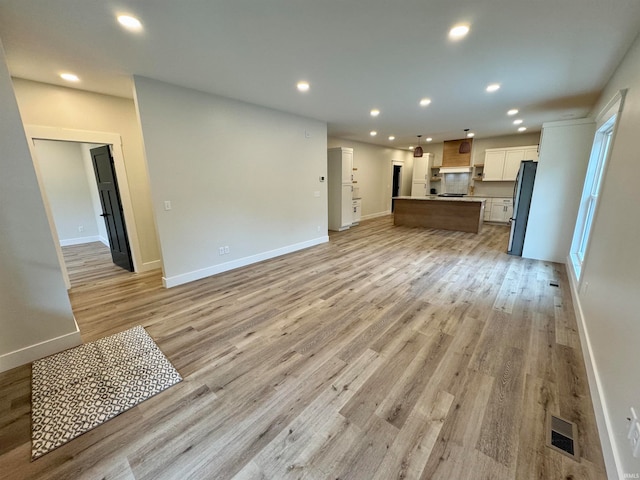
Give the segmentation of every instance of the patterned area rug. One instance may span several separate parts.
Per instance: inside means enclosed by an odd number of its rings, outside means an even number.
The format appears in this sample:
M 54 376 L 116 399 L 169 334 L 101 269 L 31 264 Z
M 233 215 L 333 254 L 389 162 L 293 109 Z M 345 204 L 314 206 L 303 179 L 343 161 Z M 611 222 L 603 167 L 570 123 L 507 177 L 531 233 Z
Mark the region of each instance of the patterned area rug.
M 32 461 L 125 411 L 182 380 L 181 376 L 160 350 L 141 325 L 131 329 L 51 356 L 34 362 L 32 368 Z

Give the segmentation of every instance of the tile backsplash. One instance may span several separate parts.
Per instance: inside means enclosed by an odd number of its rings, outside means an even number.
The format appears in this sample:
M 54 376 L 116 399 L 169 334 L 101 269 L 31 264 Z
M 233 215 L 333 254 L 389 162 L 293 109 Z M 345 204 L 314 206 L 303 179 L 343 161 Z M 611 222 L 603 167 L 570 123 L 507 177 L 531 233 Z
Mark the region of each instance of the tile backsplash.
M 470 178 L 470 173 L 444 173 L 444 193 L 450 193 L 467 194 Z

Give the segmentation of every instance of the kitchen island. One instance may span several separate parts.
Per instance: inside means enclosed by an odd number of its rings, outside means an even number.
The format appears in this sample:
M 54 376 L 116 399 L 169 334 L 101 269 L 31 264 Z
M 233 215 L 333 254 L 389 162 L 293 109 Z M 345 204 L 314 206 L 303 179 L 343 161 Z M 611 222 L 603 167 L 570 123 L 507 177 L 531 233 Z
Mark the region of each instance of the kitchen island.
M 485 199 L 476 197 L 440 197 L 436 195 L 423 197 L 394 197 L 394 225 L 416 227 L 420 227 L 478 233 L 482 230 L 485 204 Z

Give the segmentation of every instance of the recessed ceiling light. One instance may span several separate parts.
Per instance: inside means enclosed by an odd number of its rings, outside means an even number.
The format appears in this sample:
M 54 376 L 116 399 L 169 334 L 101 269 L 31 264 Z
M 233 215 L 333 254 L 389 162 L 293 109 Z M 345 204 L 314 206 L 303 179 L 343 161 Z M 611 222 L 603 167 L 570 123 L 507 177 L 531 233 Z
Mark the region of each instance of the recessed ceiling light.
M 70 73 L 63 73 L 59 76 L 63 79 L 70 82 L 77 82 L 79 81 L 79 77 L 77 75 Z
M 511 116 L 515 115 L 520 111 L 517 109 L 510 109 L 507 113 L 507 115 Z
M 380 110 L 378 109 L 373 109 L 370 111 L 370 115 L 373 117 L 377 117 L 380 113 Z
M 395 140 L 395 136 L 392 135 L 387 138 L 391 141 Z
M 433 139 L 431 137 L 427 137 L 426 140 L 426 142 L 431 142 Z
M 371 135 L 372 137 L 377 135 L 377 131 L 371 131 L 370 133 L 370 137 Z
M 469 132 L 465 135 L 469 138 L 471 138 L 475 136 L 475 133 L 471 132 Z
M 487 86 L 486 89 L 487 92 L 494 92 L 500 89 L 500 84 L 495 83 Z
M 116 18 L 121 25 L 130 30 L 141 30 L 142 26 L 141 21 L 136 18 L 132 16 L 128 15 L 120 15 Z
M 431 103 L 431 99 L 427 98 L 422 98 L 419 103 L 420 105 L 424 107 L 429 105 Z
M 450 32 L 449 33 L 449 37 L 453 40 L 458 40 L 464 37 L 468 34 L 469 30 L 469 25 L 467 24 L 458 24 L 451 28 Z
M 521 119 L 517 119 L 513 121 L 514 126 L 515 125 L 519 125 L 523 123 L 523 120 Z
M 309 90 L 310 86 L 308 82 L 304 81 L 301 81 L 297 83 L 297 89 L 301 92 L 306 92 Z
M 523 132 L 527 130 L 527 128 L 525 127 L 519 127 L 518 130 L 519 132 Z

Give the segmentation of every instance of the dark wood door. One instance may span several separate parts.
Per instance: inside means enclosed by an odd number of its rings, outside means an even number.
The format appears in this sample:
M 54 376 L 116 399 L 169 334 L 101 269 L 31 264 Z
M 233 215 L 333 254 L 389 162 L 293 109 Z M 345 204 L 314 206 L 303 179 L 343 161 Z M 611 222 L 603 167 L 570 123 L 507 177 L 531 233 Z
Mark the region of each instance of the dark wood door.
M 127 233 L 114 165 L 109 146 L 103 146 L 90 150 L 102 208 L 102 216 L 105 222 L 113 263 L 129 271 L 133 271 L 133 265 Z

